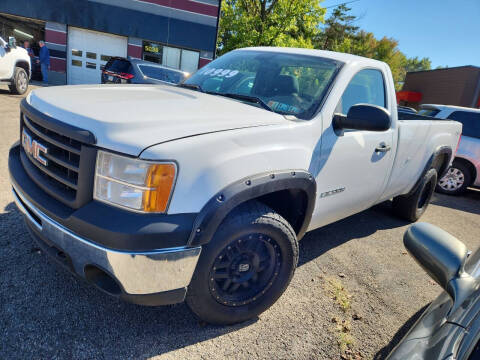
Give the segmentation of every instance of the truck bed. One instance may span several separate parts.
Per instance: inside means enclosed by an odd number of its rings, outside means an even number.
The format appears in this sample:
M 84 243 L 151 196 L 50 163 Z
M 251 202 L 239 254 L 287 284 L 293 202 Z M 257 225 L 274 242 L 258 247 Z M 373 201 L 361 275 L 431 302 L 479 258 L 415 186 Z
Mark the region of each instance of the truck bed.
M 443 147 L 448 147 L 455 150 L 461 131 L 461 124 L 455 121 L 439 119 L 427 117 L 417 117 L 416 119 L 414 114 L 408 114 L 409 118 L 398 121 L 398 127 L 397 150 L 393 168 L 387 188 L 389 193 L 394 194 L 404 194 L 409 192 L 415 183 L 406 179 L 418 179 L 432 155 L 438 150 Z
M 433 117 L 416 114 L 411 114 L 413 113 L 409 112 L 398 111 L 398 120 L 442 120 L 440 119 Z

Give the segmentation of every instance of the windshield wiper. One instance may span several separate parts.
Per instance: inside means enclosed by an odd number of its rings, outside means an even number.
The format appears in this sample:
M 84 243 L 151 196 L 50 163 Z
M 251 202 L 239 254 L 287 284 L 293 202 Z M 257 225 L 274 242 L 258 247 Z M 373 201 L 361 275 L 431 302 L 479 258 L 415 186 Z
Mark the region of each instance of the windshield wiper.
M 182 83 L 183 84 L 179 84 L 178 86 L 202 92 L 205 92 L 200 85 L 196 84 L 192 84 Z
M 264 102 L 261 98 L 253 96 L 239 94 L 231 93 L 212 93 L 214 94 L 223 96 L 235 99 L 242 100 L 253 103 L 256 103 L 260 105 L 265 109 L 269 111 L 274 112 L 272 108 Z

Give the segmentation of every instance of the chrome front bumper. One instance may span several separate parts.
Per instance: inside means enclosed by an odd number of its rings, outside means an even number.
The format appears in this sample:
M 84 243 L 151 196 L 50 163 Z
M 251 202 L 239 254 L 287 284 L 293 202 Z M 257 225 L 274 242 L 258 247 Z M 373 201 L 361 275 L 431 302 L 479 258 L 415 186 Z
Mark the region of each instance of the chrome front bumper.
M 83 278 L 87 279 L 85 271 L 88 266 L 94 266 L 108 273 L 120 286 L 123 292 L 128 295 L 145 295 L 159 293 L 187 287 L 193 275 L 202 247 L 190 247 L 172 248 L 141 252 L 129 252 L 110 249 L 102 247 L 73 233 L 41 212 L 14 187 L 12 191 L 16 204 L 25 217 L 25 221 L 31 225 L 32 231 L 52 244 L 66 254 L 70 260 L 74 272 Z

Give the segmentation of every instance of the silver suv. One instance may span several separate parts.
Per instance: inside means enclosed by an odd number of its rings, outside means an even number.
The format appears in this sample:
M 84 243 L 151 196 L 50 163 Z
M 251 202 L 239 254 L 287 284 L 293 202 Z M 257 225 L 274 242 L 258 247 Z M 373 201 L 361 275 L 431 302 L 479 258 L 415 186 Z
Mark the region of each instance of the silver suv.
M 470 186 L 480 186 L 480 109 L 467 108 L 454 106 L 424 104 L 421 107 L 419 114 L 438 118 L 455 120 L 463 124 L 463 129 L 454 161 L 451 168 L 448 171 L 438 182 L 437 191 L 446 194 L 461 194 Z

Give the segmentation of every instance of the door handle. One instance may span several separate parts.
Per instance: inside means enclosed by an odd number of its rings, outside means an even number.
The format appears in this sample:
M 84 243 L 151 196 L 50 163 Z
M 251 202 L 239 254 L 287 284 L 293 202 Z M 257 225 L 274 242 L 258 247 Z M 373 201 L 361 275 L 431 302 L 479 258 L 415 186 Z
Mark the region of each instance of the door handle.
M 387 152 L 391 150 L 391 146 L 384 143 L 382 143 L 374 149 L 376 150 L 374 151 L 379 152 Z

